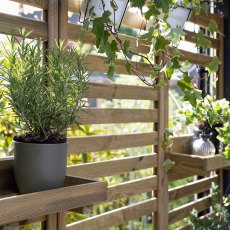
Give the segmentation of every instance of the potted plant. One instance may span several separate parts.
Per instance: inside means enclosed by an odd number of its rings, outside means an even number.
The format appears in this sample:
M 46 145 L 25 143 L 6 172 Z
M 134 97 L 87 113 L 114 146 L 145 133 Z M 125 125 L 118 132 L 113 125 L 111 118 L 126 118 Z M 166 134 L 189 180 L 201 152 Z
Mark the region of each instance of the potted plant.
M 20 193 L 26 193 L 56 188 L 63 186 L 66 172 L 67 143 L 66 130 L 71 124 L 76 123 L 79 112 L 85 104 L 83 99 L 86 94 L 88 86 L 88 76 L 85 68 L 84 61 L 85 56 L 78 46 L 68 49 L 62 41 L 58 42 L 55 48 L 44 50 L 42 45 L 41 40 L 27 40 L 29 34 L 22 30 L 21 35 L 23 37 L 17 40 L 16 36 L 9 37 L 9 48 L 4 47 L 5 50 L 0 67 L 0 75 L 2 79 L 3 95 L 9 100 L 9 105 L 15 114 L 18 127 L 23 130 L 23 134 L 14 137 L 14 148 L 15 154 L 14 161 L 15 179 Z

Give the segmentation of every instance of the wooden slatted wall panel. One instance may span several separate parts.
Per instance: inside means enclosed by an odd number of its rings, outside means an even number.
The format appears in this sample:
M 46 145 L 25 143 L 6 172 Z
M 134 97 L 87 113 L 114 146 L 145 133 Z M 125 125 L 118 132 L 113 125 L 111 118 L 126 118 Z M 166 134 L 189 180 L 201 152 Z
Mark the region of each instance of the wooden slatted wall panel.
M 141 133 L 107 134 L 83 137 L 69 137 L 69 154 L 79 154 L 87 152 L 96 152 L 106 150 L 130 148 L 152 145 L 159 145 L 159 153 L 143 154 L 141 151 L 138 156 L 127 157 L 99 162 L 94 162 L 72 166 L 68 167 L 68 173 L 74 175 L 79 175 L 89 177 L 99 178 L 152 168 L 160 167 L 158 162 L 162 163 L 162 157 L 159 162 L 158 155 L 162 150 L 159 144 L 162 140 L 162 130 Z M 61 0 L 57 1 L 39 0 L 13 0 L 17 2 L 41 8 L 48 14 L 48 18 L 44 17 L 44 21 L 38 21 L 11 15 L 0 13 L 0 33 L 8 34 L 17 33 L 19 28 L 25 28 L 28 30 L 34 30 L 30 37 L 40 37 L 49 42 L 49 46 L 53 46 L 55 37 L 73 40 L 77 40 L 81 26 L 67 23 L 67 9 L 72 12 L 79 13 L 79 1 L 75 0 Z M 133 204 L 69 225 L 67 229 L 71 230 L 76 229 L 95 229 L 95 225 L 99 229 L 107 229 L 113 226 L 121 225 L 129 221 L 145 215 L 149 215 L 162 209 L 159 202 L 155 196 L 149 199 Z M 147 109 L 142 109 L 112 108 L 108 109 L 94 108 L 87 108 L 80 115 L 80 120 L 83 124 L 87 124 L 138 123 L 162 123 L 163 115 L 159 116 L 159 110 L 155 108 Z M 99 83 L 91 82 L 87 98 L 145 100 L 158 102 L 158 108 L 162 108 L 162 93 L 157 89 L 152 89 L 148 87 L 142 86 L 119 84 Z M 157 190 L 162 180 L 162 174 L 158 172 L 160 178 L 156 175 L 135 179 L 115 185 L 110 185 L 108 189 L 108 202 L 122 198 Z M 205 178 L 198 182 L 194 182 L 187 184 L 185 188 L 181 187 L 169 190 L 169 200 L 173 201 L 186 196 L 191 196 L 193 192 L 200 192 L 207 189 L 212 181 L 218 181 L 218 175 L 211 178 Z M 187 217 L 192 207 L 196 208 L 200 211 L 210 206 L 210 197 L 205 197 L 201 199 L 185 205 L 169 212 L 169 224 Z M 146 25 L 146 21 L 139 15 L 130 12 L 126 12 L 123 23 L 124 26 L 139 29 L 145 29 Z M 104 64 L 105 58 L 98 55 L 91 55 L 87 56 L 88 68 L 90 70 L 106 73 L 108 68 Z M 182 50 L 181 51 L 183 55 L 181 60 L 187 60 L 195 64 L 201 65 L 206 64 L 211 61 L 210 57 L 206 55 L 197 54 Z M 140 41 L 137 48 L 135 37 L 122 35 L 121 40 L 130 39 L 131 49 L 136 52 L 148 53 L 150 48 L 146 42 Z M 201 14 L 195 17 L 191 16 L 190 21 L 204 27 L 207 27 L 210 19 L 213 18 L 220 24 L 222 22 L 221 18 L 215 15 L 206 16 Z M 150 65 L 133 61 L 132 66 L 140 73 L 147 76 L 151 71 Z M 212 48 L 219 50 L 222 48 L 222 38 L 208 38 L 212 44 Z M 117 74 L 127 74 L 124 65 L 124 60 L 116 59 Z M 170 181 L 176 180 L 190 176 L 191 174 L 172 172 L 169 176 Z M 194 43 L 194 32 L 187 31 L 186 41 Z M 86 34 L 85 43 L 94 44 L 96 40 L 90 35 Z M 63 213 L 60 218 L 56 214 L 54 222 L 59 221 L 63 228 Z M 53 7 L 58 2 L 59 6 L 59 13 Z M 57 25 L 53 20 L 56 16 L 60 20 Z M 48 226 L 52 221 L 52 216 L 48 217 Z M 53 27 L 58 27 L 58 36 L 56 30 L 52 30 Z M 157 127 L 162 127 L 165 125 L 161 125 Z M 48 229 L 52 229 L 51 225 Z

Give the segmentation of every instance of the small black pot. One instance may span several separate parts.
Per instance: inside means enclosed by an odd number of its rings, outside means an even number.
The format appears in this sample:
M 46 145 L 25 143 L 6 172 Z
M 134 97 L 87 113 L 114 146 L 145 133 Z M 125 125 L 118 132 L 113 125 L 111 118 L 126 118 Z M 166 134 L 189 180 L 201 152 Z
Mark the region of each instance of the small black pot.
M 26 143 L 18 142 L 14 141 L 14 152 L 15 150 L 14 159 L 14 171 L 16 183 L 20 193 L 22 194 L 52 189 L 62 187 L 64 183 L 66 173 L 67 157 L 67 143 L 55 144 L 46 144 Z

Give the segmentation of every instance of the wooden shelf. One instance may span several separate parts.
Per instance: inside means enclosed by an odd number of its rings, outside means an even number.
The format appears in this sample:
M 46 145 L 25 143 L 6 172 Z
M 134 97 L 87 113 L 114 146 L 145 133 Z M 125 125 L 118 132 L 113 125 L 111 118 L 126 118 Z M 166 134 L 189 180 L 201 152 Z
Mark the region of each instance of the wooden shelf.
M 220 154 L 212 156 L 202 156 L 192 155 L 191 152 L 191 144 L 192 138 L 191 134 L 186 136 L 178 137 L 174 138 L 174 145 L 171 150 L 171 153 L 168 153 L 167 156 L 169 159 L 175 162 L 175 165 L 172 170 L 172 174 L 174 173 L 190 175 L 193 175 L 208 176 L 210 171 L 212 171 L 225 168 L 229 168 L 230 166 L 230 162 L 226 159 Z
M 205 157 L 180 153 L 168 153 L 167 155 L 171 160 L 175 162 L 175 166 L 178 172 L 179 168 L 182 172 L 194 173 L 193 172 L 198 174 L 196 175 L 205 175 L 208 173 L 207 172 L 220 169 L 225 168 L 230 166 L 230 162 L 221 155 L 220 154 L 213 156 L 209 156 Z
M 13 175 L 12 168 L 12 159 L 0 159 L 0 177 L 5 179 L 0 182 L 0 225 L 17 222 L 24 220 L 31 219 L 42 216 L 63 211 L 70 210 L 80 207 L 89 206 L 96 202 L 101 202 L 107 200 L 107 183 L 99 181 L 83 178 L 78 177 L 66 176 L 65 185 L 61 188 L 27 194 L 19 195 L 16 188 Z

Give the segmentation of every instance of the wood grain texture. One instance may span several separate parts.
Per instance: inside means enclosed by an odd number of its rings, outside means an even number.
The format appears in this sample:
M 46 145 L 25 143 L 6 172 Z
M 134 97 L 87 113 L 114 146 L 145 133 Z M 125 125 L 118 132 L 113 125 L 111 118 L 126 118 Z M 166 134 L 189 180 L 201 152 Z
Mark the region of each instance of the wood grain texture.
M 211 203 L 210 196 L 209 196 L 202 198 L 192 202 L 186 204 L 169 212 L 169 224 L 171 224 L 181 220 L 185 218 L 190 215 L 190 212 L 194 209 L 195 209 L 199 212 L 204 210 L 210 207 Z
M 212 182 L 216 183 L 217 185 L 218 181 L 218 176 L 216 176 L 209 178 L 205 178 L 200 180 L 185 184 L 186 185 L 179 186 L 175 188 L 169 190 L 169 201 L 171 202 L 177 200 L 186 196 L 191 196 L 191 195 L 206 191 L 210 189 Z
M 48 36 L 48 25 L 46 22 L 29 19 L 24 18 L 19 16 L 15 16 L 2 13 L 0 13 L 0 33 L 11 35 L 13 32 L 15 35 L 19 35 L 19 29 L 25 28 L 27 30 L 32 32 L 30 36 L 30 37 L 35 38 L 37 37 L 46 40 Z
M 56 42 L 58 39 L 58 5 L 58 1 L 56 0 L 49 0 L 48 3 L 48 48 L 52 48 L 56 47 Z
M 90 86 L 87 95 L 88 98 L 96 98 L 117 99 L 129 99 L 144 100 L 148 100 L 157 101 L 158 99 L 158 90 L 150 87 L 140 86 L 125 85 L 117 84 L 96 83 L 91 83 L 89 84 Z
M 189 21 L 196 24 L 201 26 L 202 27 L 208 28 L 209 23 L 212 18 L 214 20 L 218 23 L 216 24 L 220 24 L 221 16 L 220 16 L 216 14 L 207 14 L 202 11 L 201 12 L 199 15 L 196 15 L 192 14 L 189 19 Z
M 99 151 L 117 149 L 136 147 L 151 145 L 153 145 L 157 144 L 158 136 L 157 137 L 157 132 L 150 132 L 146 133 L 135 133 L 131 134 L 115 135 L 102 135 L 98 136 L 76 137 L 69 137 L 68 140 L 68 153 L 82 153 Z
M 224 62 L 225 64 L 224 57 L 224 22 L 224 17 L 221 17 L 220 20 L 219 27 L 220 33 L 217 35 L 219 39 L 219 44 L 220 48 L 217 52 L 217 56 L 220 58 L 221 64 L 220 63 L 219 68 L 217 74 L 218 80 L 216 84 L 216 90 L 217 88 L 216 97 L 217 99 L 221 99 L 224 98 Z
M 187 51 L 180 49 L 179 50 L 181 53 L 181 57 L 178 59 L 181 61 L 186 61 L 186 60 L 193 64 L 204 65 L 205 65 L 209 64 L 212 60 L 213 58 L 209 56 L 203 54 L 199 54 Z M 169 52 L 171 53 L 172 52 L 172 48 L 169 48 Z
M 164 87 L 159 89 L 159 99 L 158 106 L 159 120 L 157 128 L 158 132 L 158 143 L 157 147 L 158 161 L 157 171 L 158 183 L 158 190 L 156 191 L 158 203 L 158 209 L 156 213 L 154 222 L 155 226 L 155 229 L 163 230 L 167 230 L 168 228 L 168 176 L 163 166 L 165 159 L 165 150 L 163 149 L 164 131 L 167 126 L 165 117 L 165 115 L 167 119 L 167 111 L 165 111 L 165 103 L 168 104 L 168 98 L 165 93 L 166 93 Z
M 223 155 L 219 154 L 218 155 L 207 157 L 203 159 L 204 163 L 204 170 L 209 171 L 218 170 L 216 169 L 221 169 L 225 168 L 230 167 L 230 161 L 226 159 Z
M 88 108 L 82 110 L 79 115 L 78 121 L 82 124 L 98 124 L 125 123 L 146 122 L 157 122 L 158 120 L 158 115 L 157 110 L 151 109 L 120 109 L 116 108 L 108 109 Z
M 58 38 L 65 41 L 67 44 L 68 38 L 68 0 L 55 0 L 58 1 L 58 14 L 59 12 L 58 19 L 58 33 L 59 37 Z
M 48 9 L 48 0 L 9 0 L 11 1 L 19 3 L 28 5 L 40 8 L 46 10 Z
M 57 215 L 57 230 L 66 230 L 66 212 L 64 211 L 62 212 L 58 212 Z
M 57 218 L 57 213 L 53 213 L 47 216 L 47 221 L 46 226 L 47 230 L 57 230 L 57 220 L 58 216 Z
M 77 178 L 71 178 L 69 179 L 76 182 L 72 186 L 40 192 L 21 195 L 16 196 L 9 198 L 4 198 L 0 199 L 0 225 L 19 221 L 34 218 L 46 214 L 50 214 L 67 210 L 92 204 L 92 203 L 101 201 L 106 200 L 107 187 L 106 183 L 100 182 L 95 182 L 83 184 L 78 185 L 79 181 Z
M 99 162 L 80 164 L 73 166 L 69 166 L 67 169 L 67 173 L 71 175 L 78 175 L 83 177 L 94 178 L 99 178 L 103 177 L 116 175 L 129 172 L 145 169 L 158 166 L 157 165 L 157 155 L 155 154 L 150 154 L 146 155 L 136 156 L 121 158 L 123 159 L 117 159 Z
M 230 161 L 229 161 L 221 155 L 220 154 L 213 156 L 202 157 L 202 156 L 191 155 L 179 153 L 170 153 L 166 155 L 170 158 L 170 159 L 176 163 L 172 170 L 174 171 L 188 173 L 194 173 L 194 175 L 203 175 L 203 176 L 209 171 L 213 171 L 219 169 L 225 168 L 230 166 Z
M 113 226 L 117 226 L 125 223 L 133 219 L 146 215 L 151 214 L 151 213 L 156 211 L 157 209 L 157 202 L 156 198 L 154 198 L 135 204 L 131 205 L 108 212 L 102 214 L 79 222 L 68 225 L 67 226 L 67 230 L 95 230 L 95 225 L 97 229 L 104 230 L 108 229 Z
M 150 176 L 148 177 L 139 179 L 126 182 L 122 183 L 118 185 L 109 186 L 108 189 L 108 193 L 107 202 L 113 201 L 121 198 L 134 196 L 135 195 L 143 193 L 152 191 L 157 189 L 157 176 Z
M 173 137 L 173 146 L 172 146 L 170 151 L 173 153 L 180 153 L 187 154 L 191 154 L 191 150 L 192 144 L 193 135 L 189 135 L 191 134 L 187 135 L 182 135 L 177 137 Z

